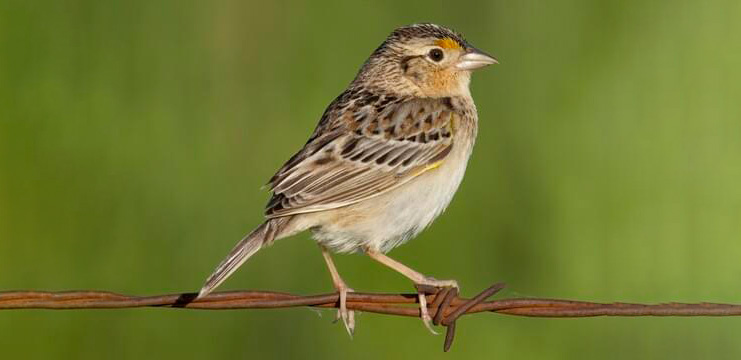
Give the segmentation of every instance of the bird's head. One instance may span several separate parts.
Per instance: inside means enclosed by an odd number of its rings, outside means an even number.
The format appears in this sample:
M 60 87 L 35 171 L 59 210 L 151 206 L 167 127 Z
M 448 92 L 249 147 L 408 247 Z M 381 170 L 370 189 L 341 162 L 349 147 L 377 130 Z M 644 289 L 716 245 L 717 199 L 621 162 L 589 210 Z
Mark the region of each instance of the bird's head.
M 472 71 L 488 65 L 498 63 L 496 59 L 470 45 L 456 32 L 441 26 L 427 23 L 428 24 L 417 24 L 396 28 L 373 53 L 363 66 L 353 84 L 376 90 L 410 96 L 439 97 L 460 96 L 469 95 L 468 87 Z

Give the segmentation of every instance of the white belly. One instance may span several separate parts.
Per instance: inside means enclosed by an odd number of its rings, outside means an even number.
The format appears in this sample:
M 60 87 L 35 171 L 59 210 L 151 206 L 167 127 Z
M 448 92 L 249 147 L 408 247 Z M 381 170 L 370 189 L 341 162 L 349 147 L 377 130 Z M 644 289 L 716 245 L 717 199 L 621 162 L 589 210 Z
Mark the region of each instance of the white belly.
M 336 252 L 356 252 L 368 248 L 383 252 L 387 252 L 411 239 L 424 229 L 439 215 L 445 210 L 461 182 L 473 144 L 459 143 L 439 167 L 429 170 L 399 187 L 379 196 L 346 207 L 323 212 L 314 219 L 321 225 L 313 227 L 314 238 L 322 245 Z

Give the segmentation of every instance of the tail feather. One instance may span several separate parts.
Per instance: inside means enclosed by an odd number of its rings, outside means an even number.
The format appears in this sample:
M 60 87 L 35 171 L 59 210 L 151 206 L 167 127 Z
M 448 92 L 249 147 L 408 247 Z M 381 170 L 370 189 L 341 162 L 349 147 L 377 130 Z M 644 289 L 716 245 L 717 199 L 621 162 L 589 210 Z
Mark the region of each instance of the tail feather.
M 200 291 L 197 298 L 201 298 L 206 296 L 221 284 L 243 264 L 248 259 L 264 246 L 272 243 L 277 233 L 276 229 L 277 225 L 271 220 L 264 223 L 243 238 L 231 251 L 228 255 L 217 267 L 207 280 Z

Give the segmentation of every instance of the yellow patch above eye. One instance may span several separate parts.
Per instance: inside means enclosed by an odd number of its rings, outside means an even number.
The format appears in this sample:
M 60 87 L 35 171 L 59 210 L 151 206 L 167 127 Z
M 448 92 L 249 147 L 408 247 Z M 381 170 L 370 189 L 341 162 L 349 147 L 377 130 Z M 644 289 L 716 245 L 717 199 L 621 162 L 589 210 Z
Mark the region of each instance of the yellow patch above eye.
M 459 43 L 453 39 L 448 37 L 445 38 L 436 40 L 435 43 L 438 46 L 445 49 L 460 49 L 461 47 Z

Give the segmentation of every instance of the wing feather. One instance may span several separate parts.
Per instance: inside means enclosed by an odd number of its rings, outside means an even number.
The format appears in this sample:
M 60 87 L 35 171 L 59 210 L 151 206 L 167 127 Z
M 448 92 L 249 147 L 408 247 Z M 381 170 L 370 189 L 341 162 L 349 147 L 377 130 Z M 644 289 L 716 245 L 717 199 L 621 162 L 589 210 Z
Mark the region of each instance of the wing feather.
M 270 218 L 331 209 L 349 205 L 376 196 L 405 183 L 445 159 L 454 146 L 452 135 L 457 115 L 444 99 L 416 99 L 385 101 L 384 96 L 375 96 L 376 102 L 370 103 L 354 100 L 342 94 L 328 109 L 314 133 L 303 149 L 291 158 L 272 178 L 270 184 L 273 195 L 266 209 L 266 215 Z

